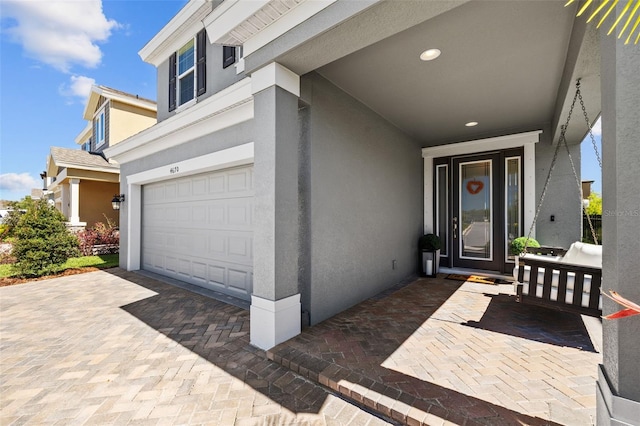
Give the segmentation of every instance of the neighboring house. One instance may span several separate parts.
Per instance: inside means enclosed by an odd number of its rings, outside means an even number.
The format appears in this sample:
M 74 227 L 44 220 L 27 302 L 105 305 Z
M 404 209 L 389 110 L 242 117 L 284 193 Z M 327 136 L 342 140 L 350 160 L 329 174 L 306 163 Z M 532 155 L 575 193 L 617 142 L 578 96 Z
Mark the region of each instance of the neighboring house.
M 143 60 L 157 67 L 158 124 L 105 151 L 120 164 L 122 194 L 120 266 L 129 270 L 144 269 L 251 301 L 251 343 L 266 349 L 299 333 L 302 321 L 315 324 L 417 273 L 417 240 L 424 232 L 435 232 L 444 240 L 443 263 L 451 267 L 507 272 L 514 267 L 506 249 L 511 238 L 528 234 L 554 152 L 574 94 L 574 83 L 579 77 L 588 115 L 594 120 L 601 112 L 600 42 L 596 28 L 577 16 L 577 3 L 565 8 L 563 2 L 524 1 L 520 2 L 333 1 L 191 1 L 139 52 Z M 567 246 L 581 237 L 581 196 L 563 149 L 533 233 L 542 244 Z M 608 108 L 602 108 L 605 136 L 621 119 L 625 126 L 637 126 L 634 116 L 615 116 L 616 109 L 633 106 L 634 97 L 609 86 Z M 586 128 L 578 109 L 567 132 L 570 151 L 577 161 Z M 637 73 L 637 63 L 612 54 L 614 78 L 626 83 Z
M 47 160 L 47 168 L 42 176 L 45 181 L 45 191 L 58 209 L 68 218 L 68 226 L 75 229 L 93 226 L 97 222 L 105 222 L 105 216 L 118 224 L 119 220 L 118 213 L 113 211 L 111 203 L 114 194 L 119 194 L 119 167 L 117 163 L 107 160 L 102 151 L 151 126 L 156 123 L 156 106 L 155 102 L 103 86 L 93 85 L 83 115 L 88 124 L 76 138 L 76 142 L 82 149 L 73 149 L 53 147 Z
M 587 201 L 587 206 L 588 204 L 588 200 L 591 194 L 592 190 L 592 186 L 594 182 L 593 180 L 585 181 L 583 180 L 581 183 L 582 190 L 582 194 L 583 202 Z

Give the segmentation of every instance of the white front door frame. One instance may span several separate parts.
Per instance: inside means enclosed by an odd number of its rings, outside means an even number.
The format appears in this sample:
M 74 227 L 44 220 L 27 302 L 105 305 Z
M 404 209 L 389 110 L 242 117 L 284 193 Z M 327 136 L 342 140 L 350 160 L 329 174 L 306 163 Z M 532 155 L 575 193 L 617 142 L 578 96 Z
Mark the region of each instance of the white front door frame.
M 128 220 L 127 253 L 125 268 L 129 271 L 141 269 L 141 256 L 142 202 L 141 198 L 143 185 L 150 183 L 239 166 L 254 164 L 254 142 L 244 144 L 198 157 L 170 164 L 127 176 L 126 181 L 127 186 L 125 203 L 127 207 Z
M 527 232 L 531 226 L 535 215 L 536 198 L 535 191 L 535 144 L 539 142 L 540 130 L 510 135 L 451 144 L 422 148 L 422 155 L 424 162 L 424 185 L 423 189 L 424 199 L 424 234 L 433 233 L 434 213 L 433 208 L 434 196 L 433 192 L 434 158 L 472 154 L 490 151 L 522 147 L 524 151 L 523 165 L 524 169 L 524 186 L 525 190 L 523 195 L 524 209 L 524 226 L 523 230 Z M 531 236 L 535 239 L 535 227 Z

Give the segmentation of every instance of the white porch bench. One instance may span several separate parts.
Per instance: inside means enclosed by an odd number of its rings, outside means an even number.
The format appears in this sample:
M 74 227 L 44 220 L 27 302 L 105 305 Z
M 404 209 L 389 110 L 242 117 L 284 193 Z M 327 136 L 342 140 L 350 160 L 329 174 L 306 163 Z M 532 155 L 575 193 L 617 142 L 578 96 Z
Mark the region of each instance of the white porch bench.
M 537 305 L 564 311 L 568 311 L 593 316 L 601 316 L 602 304 L 602 298 L 600 292 L 602 277 L 602 246 L 578 242 L 574 242 L 563 256 L 548 256 L 532 254 L 527 254 L 518 258 L 518 263 L 514 270 L 513 275 L 516 280 L 514 284 L 518 302 Z

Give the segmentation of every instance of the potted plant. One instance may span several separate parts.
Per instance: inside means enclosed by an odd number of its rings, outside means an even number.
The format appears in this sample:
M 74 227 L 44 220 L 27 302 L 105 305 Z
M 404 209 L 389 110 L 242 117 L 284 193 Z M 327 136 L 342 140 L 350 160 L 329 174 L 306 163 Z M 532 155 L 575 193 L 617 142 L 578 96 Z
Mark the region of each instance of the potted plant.
M 540 244 L 533 238 L 529 238 L 527 244 L 527 237 L 522 237 L 515 238 L 511 243 L 510 246 L 510 254 L 516 257 L 516 261 L 520 254 L 524 252 L 525 246 L 529 248 L 540 248 Z
M 429 233 L 422 236 L 419 240 L 419 250 L 421 255 L 422 269 L 423 274 L 428 275 L 434 276 L 438 273 L 439 269 L 441 241 L 437 235 Z M 433 253 L 432 260 L 433 261 L 431 274 L 428 273 L 426 265 L 426 252 L 430 252 Z
M 522 253 L 524 253 L 525 247 L 530 248 L 539 248 L 540 244 L 534 238 L 529 238 L 527 244 L 527 237 L 523 237 L 525 236 L 513 239 L 509 247 L 509 253 L 514 256 L 515 265 L 514 270 L 514 277 L 516 277 L 516 271 L 519 267 L 519 258 Z

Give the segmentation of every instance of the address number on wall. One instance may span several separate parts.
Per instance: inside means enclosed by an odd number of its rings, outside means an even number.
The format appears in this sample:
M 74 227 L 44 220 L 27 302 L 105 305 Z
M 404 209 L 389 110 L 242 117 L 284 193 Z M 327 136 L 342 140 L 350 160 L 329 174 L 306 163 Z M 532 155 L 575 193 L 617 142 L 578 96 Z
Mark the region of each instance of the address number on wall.
M 179 167 L 177 166 L 173 166 L 175 167 L 170 168 L 170 174 L 174 174 L 179 172 Z

